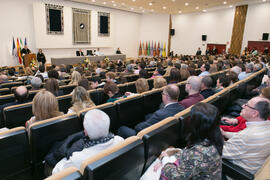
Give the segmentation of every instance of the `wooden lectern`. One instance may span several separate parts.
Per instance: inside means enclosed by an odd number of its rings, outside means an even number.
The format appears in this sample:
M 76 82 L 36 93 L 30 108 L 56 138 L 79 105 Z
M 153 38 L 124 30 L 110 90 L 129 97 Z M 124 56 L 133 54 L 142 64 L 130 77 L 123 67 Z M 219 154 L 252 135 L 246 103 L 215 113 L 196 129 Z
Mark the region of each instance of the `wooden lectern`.
M 30 64 L 33 59 L 36 63 L 37 65 L 37 61 L 36 54 L 26 54 L 24 57 L 24 63 L 25 67 L 29 67 Z

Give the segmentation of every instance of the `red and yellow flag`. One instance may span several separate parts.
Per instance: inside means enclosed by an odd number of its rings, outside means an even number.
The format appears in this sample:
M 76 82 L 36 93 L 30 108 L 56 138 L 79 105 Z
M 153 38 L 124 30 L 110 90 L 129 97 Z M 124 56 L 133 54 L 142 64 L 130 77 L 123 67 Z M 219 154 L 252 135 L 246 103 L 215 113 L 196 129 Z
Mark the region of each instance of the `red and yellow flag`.
M 17 56 L 20 64 L 22 64 L 22 59 L 20 47 L 19 40 L 17 37 Z
M 140 40 L 139 52 L 139 56 L 143 55 L 142 54 L 142 49 L 141 42 Z

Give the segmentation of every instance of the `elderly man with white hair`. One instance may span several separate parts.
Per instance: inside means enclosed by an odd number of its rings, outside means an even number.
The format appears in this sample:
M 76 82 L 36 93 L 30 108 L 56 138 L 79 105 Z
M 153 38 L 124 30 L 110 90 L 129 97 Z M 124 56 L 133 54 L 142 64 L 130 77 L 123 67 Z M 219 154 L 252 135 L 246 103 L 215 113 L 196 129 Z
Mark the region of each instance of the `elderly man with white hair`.
M 88 158 L 97 154 L 106 149 L 116 145 L 125 140 L 119 136 L 115 136 L 109 132 L 110 120 L 108 115 L 102 111 L 97 109 L 89 110 L 85 115 L 83 124 L 84 128 L 84 136 L 75 142 L 69 147 L 75 146 L 72 155 L 68 158 L 64 157 L 61 161 L 58 162 L 54 168 L 52 173 L 54 174 L 61 171 L 66 168 L 73 166 L 80 168 L 81 163 Z

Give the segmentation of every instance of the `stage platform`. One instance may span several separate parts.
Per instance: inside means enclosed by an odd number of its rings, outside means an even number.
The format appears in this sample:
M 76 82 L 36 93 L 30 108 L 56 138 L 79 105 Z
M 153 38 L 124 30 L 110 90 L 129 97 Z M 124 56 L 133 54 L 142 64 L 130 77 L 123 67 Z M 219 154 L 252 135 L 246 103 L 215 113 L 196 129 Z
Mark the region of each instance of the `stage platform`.
M 57 65 L 66 64 L 64 65 L 71 64 L 83 63 L 83 61 L 87 58 L 91 61 L 101 61 L 105 59 L 107 56 L 109 59 L 110 60 L 116 60 L 121 59 L 125 60 L 126 59 L 126 55 L 122 54 L 116 54 L 114 55 L 95 56 L 84 56 L 68 57 L 63 57 L 51 58 L 51 64 Z

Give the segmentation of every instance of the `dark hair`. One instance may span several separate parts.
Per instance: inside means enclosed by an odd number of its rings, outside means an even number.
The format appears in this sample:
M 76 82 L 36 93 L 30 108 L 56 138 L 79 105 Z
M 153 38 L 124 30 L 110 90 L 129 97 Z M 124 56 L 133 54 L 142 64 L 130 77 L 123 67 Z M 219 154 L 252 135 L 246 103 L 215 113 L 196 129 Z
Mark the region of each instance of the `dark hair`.
M 207 139 L 207 143 L 208 142 L 206 146 L 214 145 L 219 153 L 221 155 L 222 155 L 223 143 L 223 138 L 219 127 L 220 121 L 220 117 L 218 109 L 213 105 L 208 103 L 198 103 L 191 108 L 190 115 L 190 119 L 184 121 L 184 126 L 185 134 L 184 136 L 188 147 L 192 147 L 194 144 L 202 142 Z
M 207 71 L 209 71 L 210 67 L 210 64 L 206 63 L 205 62 L 204 67 L 206 70 Z
M 9 68 L 11 69 L 8 69 L 8 75 L 10 76 L 14 76 L 15 74 L 15 72 L 13 68 Z
M 255 108 L 259 113 L 260 118 L 265 119 L 263 120 L 267 120 L 270 115 L 270 111 L 269 107 L 270 109 L 270 104 L 266 101 L 258 101 L 260 102 L 256 103 Z
M 87 79 L 82 79 L 78 82 L 78 86 L 81 86 L 87 90 L 89 90 L 89 83 Z
M 181 81 L 181 79 L 180 70 L 176 68 L 172 68 L 170 72 L 169 79 L 169 83 L 177 83 Z
M 142 70 L 143 69 L 146 67 L 146 64 L 142 62 L 142 63 L 139 64 L 139 66 Z
M 108 94 L 109 91 L 113 92 L 111 93 L 113 94 L 117 94 L 119 92 L 119 88 L 117 86 L 114 82 L 107 82 L 104 86 L 104 93 L 107 94 Z
M 208 76 L 204 76 L 202 79 L 201 83 L 203 83 L 207 88 L 211 88 L 213 84 L 213 82 L 212 78 Z
M 71 73 L 71 68 L 72 70 L 73 66 L 69 64 L 67 65 L 66 66 L 66 71 L 67 73 Z
M 52 70 L 48 72 L 48 77 L 51 78 L 59 79 L 59 74 L 56 70 Z
M 147 79 L 148 78 L 148 74 L 147 70 L 143 69 L 142 68 L 139 72 L 139 78 L 143 78 Z
M 94 82 L 98 82 L 100 85 L 101 81 L 101 78 L 98 76 L 93 76 L 88 80 Z
M 219 83 L 221 83 L 223 87 L 228 87 L 230 85 L 230 81 L 231 81 L 230 77 L 226 75 L 220 75 L 218 79 L 219 79 Z
M 45 89 L 48 91 L 49 91 L 56 96 L 58 96 L 59 86 L 59 85 L 56 79 L 52 78 L 51 78 L 47 80 L 45 85 Z
M 180 70 L 181 66 L 181 64 L 179 63 L 175 63 L 175 68 L 176 68 Z
M 45 71 L 45 69 L 44 65 L 40 65 L 39 67 L 39 71 L 42 73 L 46 72 Z
M 161 67 L 161 66 L 157 68 L 157 72 L 161 75 L 165 75 L 163 74 L 165 73 L 163 67 Z
M 27 101 L 29 93 L 27 89 L 26 93 L 22 94 L 19 94 L 16 89 L 18 88 L 16 88 L 14 92 L 15 99 L 19 102 L 22 103 Z
M 168 64 L 168 66 L 173 66 L 173 65 L 172 61 L 169 61 Z

